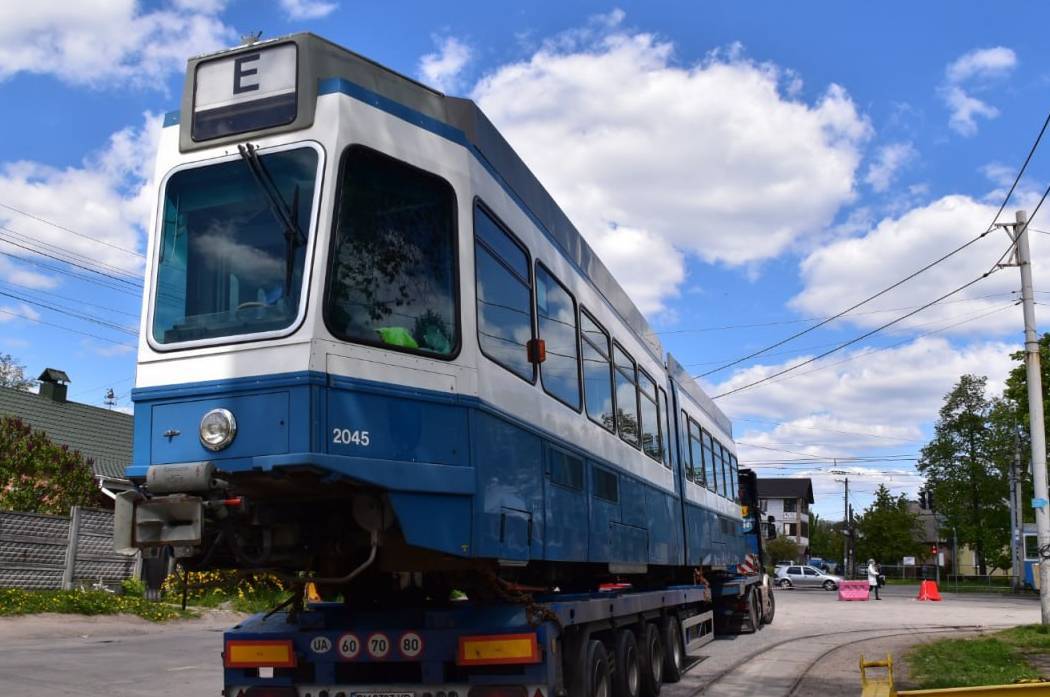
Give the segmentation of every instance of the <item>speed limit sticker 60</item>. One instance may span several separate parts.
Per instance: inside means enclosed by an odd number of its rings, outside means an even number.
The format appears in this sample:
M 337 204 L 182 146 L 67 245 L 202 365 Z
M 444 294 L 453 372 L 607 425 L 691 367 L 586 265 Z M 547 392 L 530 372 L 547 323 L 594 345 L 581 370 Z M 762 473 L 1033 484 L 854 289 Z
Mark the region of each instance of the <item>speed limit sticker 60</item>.
M 347 633 L 338 638 L 337 649 L 341 657 L 345 659 L 351 660 L 357 657 L 361 648 L 361 644 L 357 636 L 351 633 Z
M 399 650 L 404 657 L 411 658 L 417 657 L 422 653 L 423 647 L 423 642 L 421 637 L 415 632 L 406 632 L 399 637 Z

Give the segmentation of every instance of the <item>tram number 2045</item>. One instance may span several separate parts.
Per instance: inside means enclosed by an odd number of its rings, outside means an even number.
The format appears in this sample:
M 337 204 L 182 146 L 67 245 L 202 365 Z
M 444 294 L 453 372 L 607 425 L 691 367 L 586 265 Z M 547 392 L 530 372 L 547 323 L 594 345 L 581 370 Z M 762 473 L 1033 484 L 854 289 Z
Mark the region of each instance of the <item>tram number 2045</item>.
M 363 430 L 354 430 L 342 428 L 332 428 L 332 443 L 339 444 L 369 446 L 370 442 L 370 438 L 369 431 Z

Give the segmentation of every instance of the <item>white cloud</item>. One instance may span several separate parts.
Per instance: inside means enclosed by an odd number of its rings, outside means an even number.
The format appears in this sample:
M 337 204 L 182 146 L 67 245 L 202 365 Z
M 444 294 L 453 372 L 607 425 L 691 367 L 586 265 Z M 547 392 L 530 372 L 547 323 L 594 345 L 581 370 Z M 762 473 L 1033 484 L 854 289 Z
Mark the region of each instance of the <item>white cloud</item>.
M 1017 65 L 1017 58 L 1013 50 L 1001 46 L 987 49 L 977 49 L 964 54 L 949 65 L 946 70 L 946 75 L 949 82 L 958 83 L 974 78 L 987 78 L 1001 76 L 1010 72 Z
M 773 65 L 748 61 L 739 45 L 715 52 L 696 64 L 684 65 L 674 58 L 674 46 L 651 35 L 620 30 L 622 12 L 548 41 L 526 60 L 502 66 L 480 80 L 472 95 L 593 245 L 610 229 L 625 228 L 709 261 L 743 266 L 772 258 L 806 235 L 820 235 L 842 205 L 852 200 L 860 150 L 872 130 L 843 88 L 833 84 L 812 104 L 790 98 L 785 91 L 800 78 Z M 684 265 L 668 268 L 668 259 L 652 254 L 608 264 L 618 279 L 637 278 L 624 284 L 635 300 L 645 298 L 646 309 L 658 309 L 677 284 L 668 279 L 684 278 Z
M 917 151 L 911 143 L 905 142 L 886 145 L 879 149 L 874 160 L 869 166 L 865 180 L 876 192 L 884 192 L 890 187 L 898 171 L 916 157 Z
M 420 60 L 418 73 L 422 81 L 444 92 L 450 92 L 456 89 L 459 84 L 462 71 L 472 58 L 472 50 L 468 45 L 454 37 L 446 37 L 439 41 L 435 36 L 435 41 L 438 45 L 438 51 L 424 55 Z
M 217 0 L 177 0 L 158 9 L 147 10 L 131 0 L 38 0 L 31 3 L 0 3 L 0 81 L 22 72 L 50 75 L 66 83 L 99 87 L 128 87 L 164 89 L 169 73 L 183 71 L 187 57 L 231 44 L 236 38 L 236 33 L 217 16 L 225 4 Z
M 322 18 L 330 14 L 338 8 L 338 3 L 313 0 L 279 0 L 282 8 L 285 12 L 288 18 L 292 20 L 305 20 Z
M 9 240 L 43 249 L 57 249 L 89 261 L 104 271 L 137 275 L 141 273 L 142 259 L 131 252 L 142 252 L 143 230 L 151 203 L 148 183 L 161 126 L 161 116 L 146 113 L 140 127 L 122 129 L 111 136 L 107 147 L 85 159 L 81 165 L 58 168 L 34 162 L 22 161 L 0 164 L 0 203 L 16 207 L 21 213 L 0 205 L 0 223 L 6 230 L 1 231 Z M 0 278 L 19 284 L 40 288 L 54 287 L 58 280 L 28 265 L 12 262 L 9 257 L 0 257 Z M 39 261 L 38 257 L 8 241 L 0 244 L 0 252 Z
M 17 319 L 22 318 L 34 321 L 40 319 L 40 314 L 32 307 L 24 303 L 19 303 L 17 306 L 9 305 L 0 306 L 0 322 L 6 322 Z
M 960 195 L 951 195 L 910 210 L 900 216 L 882 219 L 862 236 L 833 242 L 811 253 L 801 264 L 803 290 L 789 302 L 794 309 L 812 316 L 830 316 L 888 286 L 980 234 L 991 221 L 998 207 Z M 998 229 L 961 252 L 839 321 L 867 328 L 879 326 L 904 313 L 904 308 L 921 306 L 989 270 L 1009 246 L 1009 237 Z M 1009 308 L 1020 282 L 1015 268 L 1002 269 L 968 289 L 900 323 L 893 330 L 938 329 L 957 334 L 1000 333 L 1020 329 L 1020 309 Z M 1050 246 L 1043 235 L 1031 236 L 1036 286 L 1044 289 L 1050 285 Z M 1023 208 L 1032 196 L 1025 192 L 1015 199 L 1016 207 Z M 1012 221 L 1014 216 L 1008 211 L 999 220 Z
M 999 109 L 970 94 L 975 89 L 981 89 L 984 83 L 992 79 L 1000 78 L 1011 72 L 1017 63 L 1016 54 L 1010 49 L 1003 47 L 974 50 L 963 55 L 946 67 L 946 83 L 939 88 L 938 92 L 950 110 L 949 126 L 961 135 L 969 137 L 976 134 L 978 127 L 977 118 L 995 119 L 999 114 Z

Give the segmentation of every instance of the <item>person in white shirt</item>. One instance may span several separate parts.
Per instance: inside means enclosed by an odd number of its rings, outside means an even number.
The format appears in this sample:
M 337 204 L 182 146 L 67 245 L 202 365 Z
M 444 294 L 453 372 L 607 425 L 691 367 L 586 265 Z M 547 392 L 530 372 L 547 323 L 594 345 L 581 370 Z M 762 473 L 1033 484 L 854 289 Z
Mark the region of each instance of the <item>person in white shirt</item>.
M 874 590 L 876 600 L 882 600 L 879 596 L 879 586 L 878 582 L 879 570 L 874 559 L 868 559 L 867 575 L 869 587 L 869 593 Z

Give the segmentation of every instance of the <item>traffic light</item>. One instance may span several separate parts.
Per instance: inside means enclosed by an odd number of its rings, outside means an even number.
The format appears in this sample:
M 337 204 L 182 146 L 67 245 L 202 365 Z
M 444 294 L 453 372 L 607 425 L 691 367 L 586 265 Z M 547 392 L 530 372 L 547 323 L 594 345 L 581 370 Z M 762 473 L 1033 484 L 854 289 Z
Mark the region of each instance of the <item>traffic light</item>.
M 931 555 L 936 556 L 938 553 L 938 549 L 937 545 L 931 545 L 930 551 Z
M 926 493 L 926 498 L 927 506 L 930 510 L 934 510 L 934 499 L 932 490 L 928 490 Z
M 919 500 L 919 508 L 925 510 L 927 507 L 927 493 L 925 490 L 921 490 L 918 492 Z

